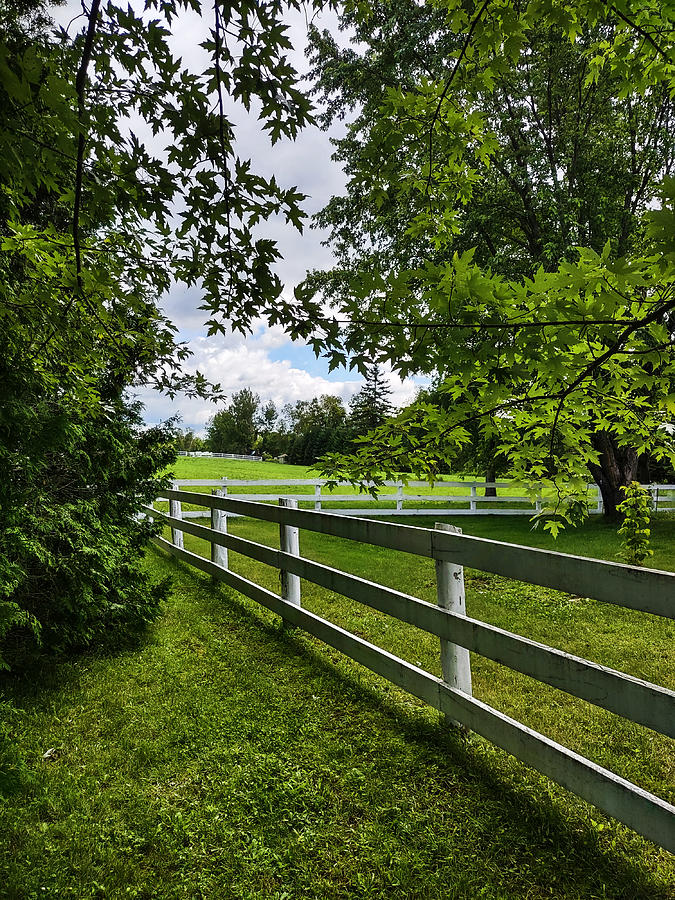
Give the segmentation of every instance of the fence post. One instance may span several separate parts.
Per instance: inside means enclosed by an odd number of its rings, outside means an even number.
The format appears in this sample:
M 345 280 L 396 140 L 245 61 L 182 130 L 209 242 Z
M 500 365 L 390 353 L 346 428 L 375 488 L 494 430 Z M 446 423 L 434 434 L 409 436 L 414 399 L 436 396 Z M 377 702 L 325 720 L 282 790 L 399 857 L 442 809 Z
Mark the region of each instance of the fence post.
M 603 511 L 603 504 L 602 493 L 600 487 L 596 485 L 597 497 L 597 513 L 601 514 Z
M 401 511 L 403 508 L 403 482 L 399 481 L 397 484 L 396 509 L 397 511 Z
M 321 499 L 321 495 L 322 485 L 319 483 L 315 484 L 315 488 L 314 492 L 315 494 L 315 498 L 314 507 L 315 511 L 320 511 L 322 508 Z
M 296 606 L 301 606 L 301 598 L 300 577 L 281 569 L 280 571 L 281 595 L 284 600 Z M 299 531 L 297 527 L 280 523 L 280 551 L 296 556 L 300 556 L 299 543 Z M 298 501 L 293 499 L 281 497 L 277 500 L 281 508 L 298 509 Z
M 436 560 L 437 602 L 440 607 L 462 615 L 466 615 L 465 593 L 463 567 L 443 560 Z M 442 678 L 448 685 L 470 695 L 472 694 L 470 651 L 447 640 L 440 640 Z M 461 528 L 445 523 L 436 523 L 434 529 L 459 534 L 463 533 Z M 447 716 L 448 723 L 456 727 L 464 726 Z
M 217 508 L 211 508 L 211 529 L 216 532 L 227 533 L 227 516 L 225 511 Z M 228 568 L 228 549 L 221 545 L 211 542 L 211 561 L 216 564 L 226 569 Z M 212 490 L 212 496 L 223 498 L 226 494 L 226 488 L 220 489 L 216 488 Z
M 476 501 L 477 495 L 477 487 L 475 483 L 471 487 L 471 492 L 470 511 L 473 513 L 477 513 L 477 505 Z
M 170 508 L 169 512 L 171 517 L 179 519 L 182 519 L 182 505 L 180 500 L 170 499 Z M 172 543 L 178 548 L 183 549 L 184 545 L 183 532 L 172 526 Z M 172 489 L 178 491 L 179 487 L 177 482 L 173 482 Z

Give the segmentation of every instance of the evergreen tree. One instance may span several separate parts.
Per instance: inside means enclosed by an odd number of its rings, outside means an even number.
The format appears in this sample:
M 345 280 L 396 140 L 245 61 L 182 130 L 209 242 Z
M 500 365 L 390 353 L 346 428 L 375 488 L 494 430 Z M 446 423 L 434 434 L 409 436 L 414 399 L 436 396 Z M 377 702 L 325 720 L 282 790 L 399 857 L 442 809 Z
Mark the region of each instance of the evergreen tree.
M 383 377 L 380 367 L 376 364 L 372 364 L 367 371 L 364 385 L 352 398 L 349 405 L 349 432 L 355 437 L 364 435 L 369 431 L 377 427 L 393 414 L 394 409 L 390 400 L 391 392 L 391 387 Z
M 68 128 L 73 99 L 64 97 L 60 115 L 49 115 L 48 91 L 63 83 L 76 59 L 71 46 L 61 46 L 51 36 L 43 4 L 0 2 L 0 107 L 2 114 L 1 138 L 13 148 L 0 154 L 0 231 L 4 247 L 0 262 L 0 621 L 0 667 L 17 664 L 25 650 L 35 647 L 66 649 L 85 646 L 138 628 L 155 618 L 167 584 L 151 582 L 141 567 L 146 540 L 157 530 L 138 512 L 159 494 L 166 481 L 160 474 L 174 458 L 171 428 L 143 429 L 139 406 L 128 401 L 125 388 L 146 381 L 157 358 L 173 343 L 142 286 L 131 279 L 114 292 L 100 284 L 95 292 L 64 251 L 57 230 L 67 229 L 73 213 L 71 173 L 61 158 L 74 146 Z M 106 229 L 110 243 L 101 249 L 89 274 L 116 273 L 120 267 L 111 248 L 116 238 L 116 224 L 110 208 L 99 204 L 80 225 L 77 236 L 88 243 L 98 231 Z M 46 263 L 51 250 L 40 251 L 35 236 L 40 229 L 47 233 L 56 258 Z M 30 60 L 30 77 L 15 76 Z M 38 145 L 43 148 L 31 161 L 26 160 Z M 68 285 L 59 280 L 68 267 Z M 61 168 L 49 170 L 56 158 Z
M 147 538 L 160 527 L 141 516 L 143 505 L 160 494 L 174 453 L 171 428 L 143 430 L 138 408 L 126 400 L 128 390 L 153 384 L 172 396 L 182 388 L 202 396 L 211 390 L 202 377 L 182 375 L 187 348 L 175 341 L 175 330 L 161 313 L 158 298 L 175 283 L 199 284 L 210 334 L 237 328 L 245 332 L 261 314 L 286 323 L 295 317 L 273 267 L 280 255 L 274 242 L 258 235 L 258 222 L 278 214 L 300 229 L 302 194 L 270 177 L 262 177 L 236 156 L 235 131 L 225 112 L 232 100 L 256 111 L 272 142 L 295 137 L 311 113 L 287 54 L 290 45 L 283 16 L 289 4 L 150 1 L 139 6 L 94 0 L 56 36 L 42 0 L 0 0 L 0 445 L 0 668 L 6 649 L 33 637 L 60 648 L 85 645 L 150 620 L 156 613 L 167 586 L 149 582 L 141 565 Z M 201 64 L 190 67 L 172 53 L 171 28 L 186 8 L 211 21 L 211 38 L 201 45 Z

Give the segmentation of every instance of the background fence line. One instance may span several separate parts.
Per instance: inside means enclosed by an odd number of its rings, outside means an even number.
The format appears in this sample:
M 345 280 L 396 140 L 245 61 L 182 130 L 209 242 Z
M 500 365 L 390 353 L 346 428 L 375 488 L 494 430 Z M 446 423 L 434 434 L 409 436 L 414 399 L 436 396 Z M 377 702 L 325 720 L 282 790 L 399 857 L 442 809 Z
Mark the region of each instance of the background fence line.
M 332 514 L 355 516 L 366 514 L 370 516 L 521 515 L 531 516 L 542 510 L 545 497 L 532 498 L 527 496 L 481 496 L 478 492 L 487 488 L 503 489 L 514 487 L 510 482 L 464 482 L 448 481 L 436 482 L 435 486 L 467 489 L 469 494 L 405 494 L 403 481 L 386 481 L 384 487 L 396 487 L 396 493 L 379 493 L 376 499 L 369 493 L 335 494 L 322 492 L 327 481 L 323 479 L 272 479 L 244 480 L 224 477 L 220 479 L 182 479 L 174 481 L 174 487 L 220 487 L 227 490 L 228 496 L 255 501 L 276 501 L 281 497 L 311 504 L 319 512 L 326 503 L 369 503 L 369 507 L 339 507 L 330 509 Z M 652 495 L 652 512 L 675 512 L 675 485 L 645 485 Z M 603 514 L 602 498 L 597 484 L 589 484 L 589 514 Z M 234 487 L 277 487 L 278 491 L 267 493 L 232 493 Z M 465 504 L 464 508 L 455 506 L 444 508 L 424 506 L 404 507 L 403 503 L 441 503 Z M 294 493 L 287 488 L 300 487 L 314 487 L 313 494 Z M 184 515 L 188 518 L 199 518 L 205 514 L 188 510 Z M 428 482 L 410 481 L 407 486 L 428 486 Z M 373 504 L 384 502 L 394 504 L 386 509 Z M 352 487 L 348 483 L 340 482 L 337 487 Z M 522 505 L 508 507 L 508 503 Z
M 180 450 L 176 452 L 178 457 L 195 457 L 220 458 L 254 461 L 262 461 L 262 457 L 253 455 L 236 454 L 204 451 L 190 451 Z
M 670 618 L 675 618 L 675 574 L 482 539 L 443 529 L 434 530 L 298 509 L 292 501 L 281 499 L 278 506 L 237 498 L 173 490 L 166 491 L 163 498 L 174 504 L 171 516 L 147 506 L 147 513 L 161 517 L 172 530 L 172 542 L 157 537 L 156 542 L 173 555 L 233 587 L 278 614 L 288 623 L 302 628 L 444 713 L 448 720 L 475 731 L 663 847 L 675 853 L 675 807 L 663 800 L 472 697 L 469 651 L 477 653 L 664 734 L 675 738 L 675 692 L 468 617 L 463 602 L 463 565 L 569 591 Z M 438 606 L 300 556 L 298 532 L 301 528 L 429 557 L 436 561 Z M 302 608 L 300 578 L 308 580 L 439 636 L 443 676 L 442 680 Z M 279 569 L 283 581 L 281 597 L 222 566 L 184 549 L 181 530 Z M 281 545 L 279 550 L 183 519 L 182 501 L 279 524 Z

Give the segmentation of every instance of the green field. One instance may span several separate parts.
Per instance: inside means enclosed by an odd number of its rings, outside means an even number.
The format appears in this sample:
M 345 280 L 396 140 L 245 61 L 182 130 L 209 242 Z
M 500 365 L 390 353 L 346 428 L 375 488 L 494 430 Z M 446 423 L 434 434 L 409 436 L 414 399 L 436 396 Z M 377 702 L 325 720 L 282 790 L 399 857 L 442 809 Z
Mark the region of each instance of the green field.
M 322 477 L 315 469 L 305 466 L 282 464 L 275 462 L 254 462 L 246 460 L 230 460 L 219 458 L 196 458 L 179 457 L 170 470 L 176 479 L 217 479 L 225 476 L 232 479 L 255 480 L 318 479 Z M 463 493 L 465 489 L 443 487 L 443 481 L 431 485 L 426 483 L 414 486 L 406 486 L 405 490 L 409 493 Z M 480 483 L 484 480 L 479 476 L 462 474 L 442 476 L 444 481 L 457 482 L 471 482 L 476 481 Z M 510 486 L 500 489 L 504 495 L 518 494 L 520 489 Z M 310 486 L 297 486 L 297 493 L 312 493 L 314 489 Z M 348 486 L 337 489 L 339 493 L 349 493 L 353 491 Z M 263 488 L 251 488 L 250 491 L 264 492 Z M 509 479 L 497 479 L 503 481 Z
M 251 480 L 270 480 L 317 479 L 321 478 L 320 473 L 310 467 L 269 462 L 253 462 L 245 460 L 231 460 L 216 458 L 190 458 L 180 457 L 170 469 L 177 479 L 218 479 L 224 476 L 232 479 Z M 426 484 L 405 487 L 405 493 L 424 494 L 467 493 L 464 488 L 446 488 L 440 482 L 434 485 Z M 236 487 L 237 492 L 253 492 L 257 493 L 274 492 L 274 487 Z M 467 475 L 443 476 L 446 481 L 459 481 L 470 482 L 482 479 Z M 357 493 L 357 489 L 348 485 L 333 489 L 333 492 L 343 494 Z M 314 487 L 299 485 L 293 487 L 293 492 L 313 494 Z M 517 495 L 518 490 L 510 486 L 501 490 L 504 495 Z M 388 488 L 385 493 L 395 492 L 395 488 Z
M 675 655 L 671 654 L 675 627 L 661 618 L 467 569 L 467 613 L 473 617 L 671 688 L 675 688 Z M 673 742 L 652 732 L 475 655 L 473 661 L 474 695 L 645 787 L 675 801 L 675 761 Z M 325 535 L 302 531 L 301 555 L 435 603 L 435 581 L 433 561 Z M 440 676 L 438 638 L 307 582 L 303 582 L 303 606 L 417 665 Z M 529 530 L 527 519 L 476 517 L 467 525 L 466 518 L 456 520 L 469 534 L 604 558 L 617 556 L 618 542 L 613 528 L 596 519 L 580 532 L 570 532 L 555 542 L 547 535 Z M 654 566 L 675 571 L 675 520 L 663 517 L 654 527 Z M 279 589 L 278 571 L 230 551 L 230 568 L 277 593 Z M 278 526 L 250 518 L 229 519 L 229 532 L 278 548 Z M 209 544 L 185 533 L 185 548 L 207 557 Z M 406 523 L 429 528 L 429 519 L 410 519 Z
M 254 462 L 246 460 L 229 460 L 220 458 L 180 457 L 170 470 L 176 479 L 198 479 L 211 480 L 225 477 L 238 480 L 270 480 L 317 479 L 322 476 L 310 467 L 289 465 L 272 462 Z M 468 501 L 434 501 L 434 496 L 454 495 L 467 497 L 469 489 L 461 487 L 445 486 L 443 482 L 478 482 L 478 497 L 485 495 L 481 477 L 470 475 L 448 475 L 434 484 L 409 484 L 404 486 L 403 495 L 424 495 L 429 501 L 404 501 L 404 508 L 424 507 L 453 508 L 468 508 Z M 349 495 L 358 493 L 358 489 L 348 485 L 322 490 L 322 509 L 328 509 L 348 506 L 352 508 L 373 508 L 373 502 L 368 499 L 345 503 L 326 500 L 331 494 Z M 279 490 L 276 486 L 234 486 L 230 492 L 238 494 L 252 493 L 273 495 Z M 515 484 L 508 484 L 498 489 L 499 497 L 523 497 L 523 488 Z M 314 488 L 310 485 L 291 485 L 286 493 L 314 495 Z M 487 501 L 480 506 L 486 508 L 508 505 L 512 508 L 529 508 L 529 504 L 515 501 L 511 504 L 493 503 Z M 395 501 L 379 501 L 374 505 L 378 508 L 395 508 Z M 191 487 L 185 489 L 197 492 L 210 492 L 210 487 Z M 396 488 L 384 488 L 382 494 L 396 494 Z M 300 507 L 312 508 L 313 504 L 310 500 L 306 502 L 300 501 Z M 187 504 L 186 509 L 195 509 Z
M 44 660 L 22 679 L 6 680 L 5 693 L 18 707 L 4 725 L 14 755 L 0 784 L 0 896 L 11 898 L 68 897 L 213 898 L 431 898 L 672 900 L 675 896 L 675 859 L 477 736 L 449 733 L 438 714 L 301 631 L 282 631 L 277 617 L 157 550 L 149 550 L 147 564 L 152 573 L 174 577 L 174 593 L 163 616 L 140 646 L 61 662 Z M 469 615 L 675 689 L 674 625 L 664 619 L 467 570 L 467 610 Z M 670 801 L 675 801 L 675 742 L 479 657 L 472 658 L 475 695 Z M 301 531 L 302 554 L 430 601 L 435 599 L 434 569 L 431 560 Z M 438 675 L 438 639 L 304 581 L 302 605 Z M 619 549 L 615 529 L 598 518 L 556 540 L 531 528 L 526 517 L 457 517 L 466 533 L 612 559 Z M 675 571 L 675 518 L 660 515 L 653 524 L 654 567 Z M 278 547 L 278 528 L 252 519 L 230 519 L 231 532 Z M 230 552 L 231 568 L 278 592 L 278 572 Z M 206 543 L 185 534 L 186 548 L 207 554 Z M 228 461 L 229 477 L 252 477 Z M 192 469 L 178 477 L 215 477 Z M 58 750 L 53 761 L 41 757 L 52 746 Z M 429 518 L 404 522 L 429 527 Z M 225 461 L 190 459 L 191 465 Z

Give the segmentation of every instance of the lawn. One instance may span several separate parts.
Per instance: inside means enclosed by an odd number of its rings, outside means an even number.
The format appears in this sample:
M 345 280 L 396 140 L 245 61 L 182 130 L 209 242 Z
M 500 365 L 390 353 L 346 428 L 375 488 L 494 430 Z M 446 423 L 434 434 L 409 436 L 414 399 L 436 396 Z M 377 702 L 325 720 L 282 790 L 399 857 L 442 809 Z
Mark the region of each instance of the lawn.
M 44 660 L 23 678 L 4 677 L 4 694 L 19 708 L 4 721 L 5 777 L 0 779 L 0 896 L 15 900 L 49 897 L 152 898 L 435 898 L 672 900 L 675 896 L 675 859 L 477 736 L 450 732 L 435 712 L 302 632 L 282 630 L 275 615 L 151 548 L 146 565 L 156 575 L 172 574 L 175 589 L 163 616 L 138 646 L 62 661 Z M 468 614 L 675 689 L 674 625 L 664 619 L 467 570 Z M 476 656 L 472 657 L 475 695 L 665 798 L 675 801 L 675 742 Z M 432 561 L 303 531 L 301 553 L 431 601 L 436 595 Z M 303 581 L 303 605 L 438 675 L 438 639 Z M 521 518 L 457 518 L 457 523 L 471 534 L 612 559 L 619 549 L 615 530 L 598 518 L 554 541 Z M 654 566 L 675 571 L 675 520 L 664 515 L 654 520 Z M 273 525 L 243 518 L 228 521 L 231 532 L 278 547 L 278 531 Z M 231 567 L 278 592 L 278 572 L 230 552 Z M 187 549 L 207 553 L 205 543 L 185 534 Z M 405 520 L 428 528 L 433 519 Z
M 291 465 L 268 461 L 255 461 L 205 457 L 178 457 L 175 463 L 171 467 L 171 471 L 177 479 L 213 479 L 225 476 L 235 479 L 280 479 L 289 478 L 294 479 L 317 478 L 321 476 L 306 466 Z
M 672 857 L 586 807 L 474 735 L 464 739 L 441 726 L 436 715 L 299 632 L 283 633 L 271 614 L 153 550 L 147 564 L 156 575 L 173 574 L 175 591 L 164 615 L 140 646 L 41 666 L 5 689 L 21 710 L 5 726 L 25 767 L 16 766 L 0 806 L 0 873 L 3 897 L 20 900 L 45 897 L 156 898 L 495 898 L 599 898 L 668 900 L 675 874 Z M 57 747 L 54 760 L 42 760 L 43 752 Z
M 675 627 L 672 621 L 476 571 L 466 571 L 467 614 L 484 621 L 675 690 L 675 654 L 671 653 Z M 486 659 L 472 655 L 472 670 L 475 696 L 649 790 L 675 803 L 675 742 Z M 301 554 L 313 559 L 391 587 L 435 603 L 434 563 L 426 559 L 307 531 L 301 533 Z M 436 675 L 441 675 L 437 638 L 309 582 L 303 583 L 303 606 Z M 604 559 L 619 559 L 619 541 L 615 525 L 592 516 L 582 528 L 566 530 L 556 540 L 541 529 L 533 529 L 527 517 L 471 516 L 453 520 L 468 533 L 487 538 Z M 675 517 L 662 514 L 653 517 L 651 542 L 654 553 L 651 566 L 675 572 Z M 278 527 L 254 519 L 232 518 L 228 526 L 231 533 L 278 548 Z M 278 593 L 278 571 L 230 551 L 230 565 L 233 570 Z M 207 542 L 186 534 L 185 547 L 207 557 L 211 551 Z M 405 518 L 405 524 L 432 528 L 433 518 Z M 375 685 L 380 680 L 375 676 L 366 676 Z
M 671 652 L 675 626 L 662 618 L 471 570 L 465 572 L 468 615 L 675 690 L 675 655 Z M 473 656 L 474 695 L 667 799 L 675 802 L 675 742 L 481 657 Z M 300 541 L 302 555 L 435 603 L 436 592 L 433 562 L 427 559 L 303 530 Z M 303 606 L 434 674 L 440 675 L 438 639 L 409 625 L 307 582 L 303 582 Z M 546 534 L 531 531 L 525 519 L 481 517 L 456 522 L 475 535 L 603 558 L 616 558 L 619 543 L 614 529 L 600 520 L 592 520 L 582 531 L 566 533 L 555 542 Z M 654 524 L 654 566 L 675 571 L 675 519 L 662 517 Z M 230 568 L 275 592 L 279 592 L 279 571 L 230 551 Z M 239 517 L 228 521 L 231 533 L 272 546 L 279 547 L 277 525 Z M 207 557 L 209 544 L 185 533 L 185 548 Z M 406 523 L 429 527 L 429 519 L 406 519 Z
M 267 462 L 203 457 L 179 457 L 170 470 L 176 479 L 211 480 L 226 477 L 233 480 L 269 480 L 320 479 L 320 474 L 310 467 Z M 483 480 L 479 475 L 443 475 L 443 480 L 434 484 L 424 483 L 412 483 L 404 486 L 403 495 L 424 495 L 429 501 L 404 501 L 404 509 L 422 506 L 446 508 L 468 508 L 468 502 L 433 501 L 434 495 L 447 495 L 468 496 L 470 489 L 459 486 L 448 486 L 443 482 L 478 482 L 478 497 L 484 496 Z M 324 499 L 331 494 L 349 495 L 358 493 L 358 489 L 347 485 L 330 489 L 322 488 L 323 509 L 345 507 L 345 502 L 334 502 Z M 250 493 L 275 495 L 280 489 L 276 486 L 235 486 L 230 489 L 230 493 L 243 494 Z M 308 495 L 308 502 L 299 501 L 301 507 L 312 508 L 313 504 L 309 497 L 314 495 L 314 487 L 310 485 L 290 485 L 286 493 Z M 350 508 L 395 508 L 395 501 L 381 501 L 375 504 L 369 499 L 347 503 Z M 499 497 L 523 497 L 523 488 L 514 483 L 498 488 Z M 514 502 L 508 505 L 513 508 L 530 508 L 528 503 Z M 482 508 L 504 506 L 499 502 L 486 502 L 481 504 Z M 210 492 L 210 487 L 190 487 L 185 490 Z M 391 495 L 396 493 L 396 488 L 385 488 L 382 493 Z

